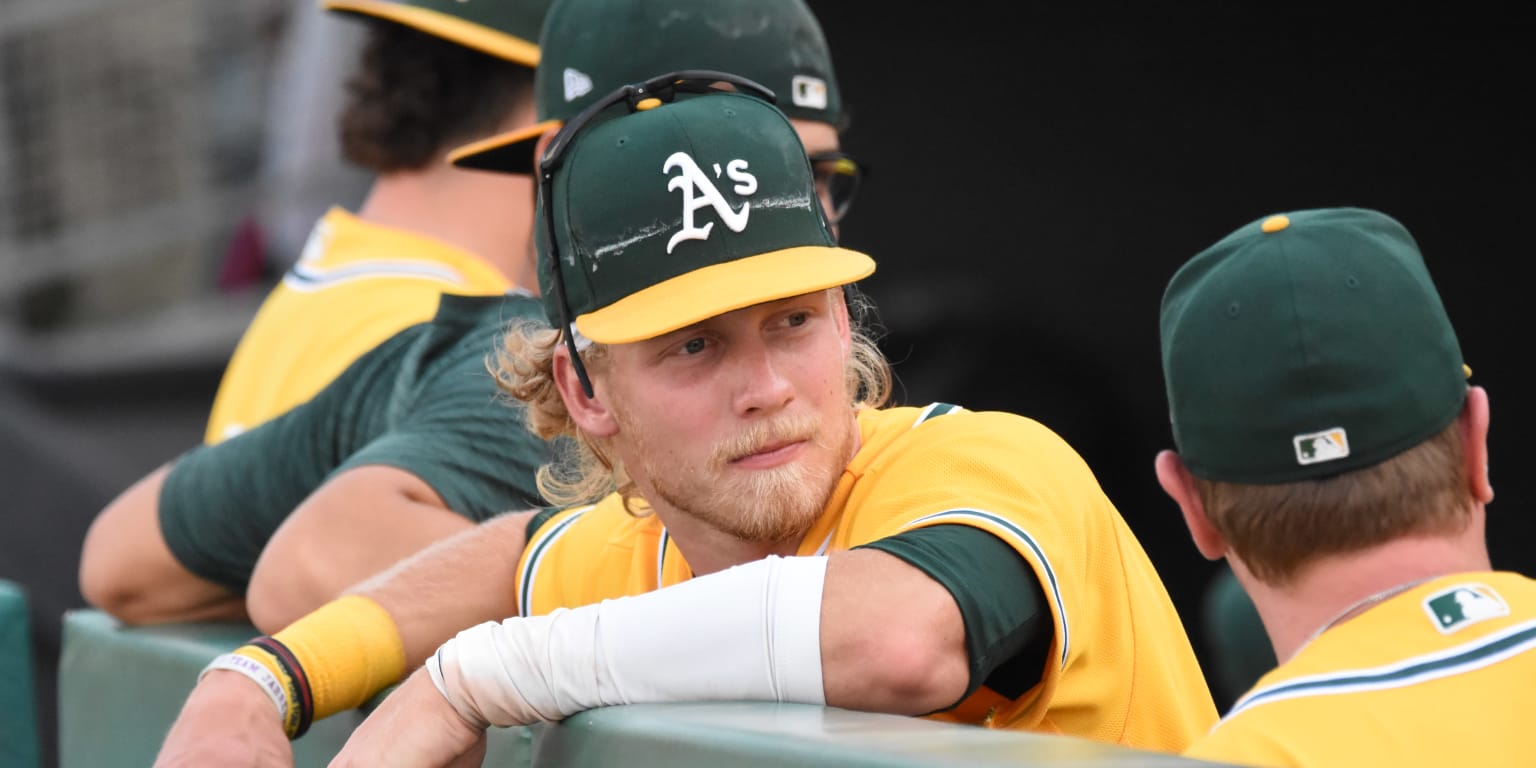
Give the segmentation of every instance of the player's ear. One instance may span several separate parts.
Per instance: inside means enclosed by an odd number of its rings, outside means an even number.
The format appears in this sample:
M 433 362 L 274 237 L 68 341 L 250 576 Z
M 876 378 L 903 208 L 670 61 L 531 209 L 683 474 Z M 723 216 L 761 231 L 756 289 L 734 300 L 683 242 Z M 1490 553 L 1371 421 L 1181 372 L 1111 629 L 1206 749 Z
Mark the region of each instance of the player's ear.
M 587 372 L 595 394 L 589 397 L 584 390 L 570 358 L 569 348 L 562 344 L 554 349 L 553 378 L 568 412 L 576 426 L 584 432 L 595 437 L 607 437 L 617 432 L 618 423 L 602 397 L 602 381 L 589 367 Z
M 1224 539 L 1211 523 L 1205 512 L 1202 500 L 1195 486 L 1193 477 L 1176 452 L 1164 449 L 1156 456 L 1155 469 L 1158 480 L 1163 489 L 1180 508 L 1195 545 L 1203 556 L 1211 560 L 1221 559 L 1226 553 L 1227 547 Z
M 1489 474 L 1487 437 L 1490 420 L 1489 403 L 1487 393 L 1482 387 L 1473 386 L 1468 389 L 1463 411 L 1458 420 L 1463 446 L 1470 492 L 1477 501 L 1484 504 L 1491 503 L 1494 495 Z

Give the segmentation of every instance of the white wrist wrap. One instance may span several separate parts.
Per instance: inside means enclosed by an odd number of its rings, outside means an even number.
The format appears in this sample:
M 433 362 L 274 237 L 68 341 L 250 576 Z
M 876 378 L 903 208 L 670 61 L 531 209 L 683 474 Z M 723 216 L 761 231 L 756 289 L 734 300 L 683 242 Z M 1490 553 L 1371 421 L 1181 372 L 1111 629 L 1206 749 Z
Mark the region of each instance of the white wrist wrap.
M 646 594 L 604 601 L 574 609 L 559 609 L 549 615 L 485 623 L 460 632 L 427 661 L 429 675 L 446 698 L 466 720 L 484 725 L 508 726 L 558 720 L 587 709 L 629 703 L 713 700 L 759 700 L 824 704 L 819 625 L 826 557 L 770 557 Z

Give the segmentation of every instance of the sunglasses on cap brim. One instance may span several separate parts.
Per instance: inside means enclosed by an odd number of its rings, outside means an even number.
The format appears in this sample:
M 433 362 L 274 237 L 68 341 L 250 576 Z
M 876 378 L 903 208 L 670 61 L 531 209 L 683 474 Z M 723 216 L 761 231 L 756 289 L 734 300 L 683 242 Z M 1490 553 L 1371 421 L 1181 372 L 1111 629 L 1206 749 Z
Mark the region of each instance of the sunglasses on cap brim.
M 572 317 L 563 282 L 552 202 L 553 177 L 563 161 L 567 149 L 584 128 L 600 113 L 623 102 L 631 114 L 659 103 L 672 102 L 679 93 L 739 92 L 759 98 L 771 104 L 776 103 L 776 95 L 768 88 L 756 82 L 730 73 L 708 70 L 683 70 L 657 76 L 642 82 L 621 86 L 584 109 L 564 125 L 551 141 L 539 163 L 539 202 L 544 212 L 543 222 L 559 314 L 559 330 L 567 346 L 578 379 L 587 398 L 594 397 L 594 392 L 577 347 Z

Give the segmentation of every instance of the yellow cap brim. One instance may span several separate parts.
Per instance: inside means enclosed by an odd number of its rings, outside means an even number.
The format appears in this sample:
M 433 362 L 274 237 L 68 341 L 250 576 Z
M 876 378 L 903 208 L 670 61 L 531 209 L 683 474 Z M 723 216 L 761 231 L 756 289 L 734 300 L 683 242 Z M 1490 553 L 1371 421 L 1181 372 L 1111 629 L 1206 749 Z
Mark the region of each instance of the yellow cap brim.
M 540 58 L 540 51 L 536 41 L 530 41 L 452 16 L 428 9 L 382 0 L 323 0 L 322 5 L 326 10 L 355 13 L 393 21 L 491 55 L 530 67 L 536 67 Z
M 875 262 L 864 253 L 832 246 L 799 246 L 707 266 L 658 283 L 597 310 L 578 316 L 574 323 L 582 335 L 595 342 L 609 344 L 629 343 L 653 338 L 727 312 L 770 301 L 792 297 L 854 282 L 875 272 Z
M 454 149 L 447 156 L 449 163 L 459 168 L 520 174 L 531 174 L 534 169 L 533 151 L 539 138 L 547 132 L 557 130 L 563 123 L 559 120 L 547 120 L 536 124 L 486 138 Z

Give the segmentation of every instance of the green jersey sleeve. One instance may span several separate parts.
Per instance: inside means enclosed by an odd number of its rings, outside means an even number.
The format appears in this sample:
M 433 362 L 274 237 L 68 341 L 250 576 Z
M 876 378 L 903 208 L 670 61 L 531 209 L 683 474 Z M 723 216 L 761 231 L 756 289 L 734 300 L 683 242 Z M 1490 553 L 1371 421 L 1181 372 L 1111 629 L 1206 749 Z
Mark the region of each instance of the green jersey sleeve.
M 1013 548 L 987 531 L 969 526 L 948 524 L 919 528 L 861 545 L 890 553 L 925 572 L 945 587 L 955 599 L 963 618 L 971 679 L 959 703 L 983 684 L 1009 698 L 1017 698 L 1041 680 L 1054 629 L 1046 598 L 1035 572 Z
M 501 513 L 543 507 L 535 481 L 537 469 L 551 458 L 548 445 L 525 427 L 523 405 L 501 394 L 486 364 L 508 319 L 538 308 L 536 301 L 515 298 L 497 306 L 480 303 L 478 312 L 454 312 L 466 308 L 445 298 L 444 313 L 437 324 L 409 353 L 402 365 L 384 418 L 386 423 L 377 435 L 346 458 L 336 472 L 364 465 L 386 465 L 401 469 L 423 480 L 437 492 L 448 508 L 478 523 Z
M 357 394 L 384 389 L 379 385 L 393 376 L 392 358 L 411 345 L 416 334 L 407 330 L 376 348 L 355 363 L 313 399 L 253 429 L 219 443 L 197 447 L 179 457 L 165 479 L 158 509 L 161 531 L 173 556 L 192 573 L 243 594 L 261 550 L 285 518 L 339 466 L 355 447 L 376 431 L 378 403 Z

